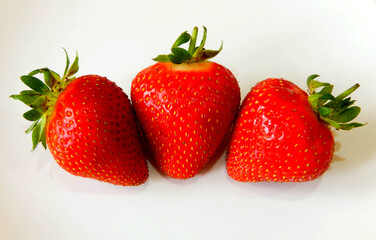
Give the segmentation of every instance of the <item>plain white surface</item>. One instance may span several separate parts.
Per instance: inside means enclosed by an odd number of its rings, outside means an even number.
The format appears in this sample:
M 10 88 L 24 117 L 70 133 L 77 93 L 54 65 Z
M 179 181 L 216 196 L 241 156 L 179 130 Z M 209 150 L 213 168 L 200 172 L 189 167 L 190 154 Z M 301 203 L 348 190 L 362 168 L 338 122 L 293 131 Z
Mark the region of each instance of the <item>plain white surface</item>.
M 124 1 L 74 0 L 58 1 L 0 0 L 0 91 L 1 95 L 0 142 L 0 240 L 153 239 L 351 239 L 376 240 L 376 146 L 375 142 L 376 104 L 375 96 L 376 86 L 376 2 L 372 0 L 343 0 L 281 1 L 277 0 L 207 1 L 198 0 L 184 1 L 163 0 L 159 1 Z M 146 184 L 138 187 L 118 187 L 92 180 L 72 176 L 58 167 L 49 152 L 39 148 L 31 153 L 31 136 L 23 134 L 29 123 L 20 116 L 28 107 L 7 97 L 24 89 L 19 77 L 36 68 L 48 66 L 61 74 L 65 63 L 62 47 L 67 49 L 72 59 L 76 49 L 80 56 L 80 75 L 93 73 L 106 76 L 117 83 L 129 95 L 131 81 L 138 72 L 153 63 L 152 58 L 161 53 L 166 53 L 180 32 L 192 29 L 195 25 L 208 27 L 207 48 L 219 48 L 222 39 L 225 47 L 215 61 L 229 68 L 239 80 L 243 98 L 255 83 L 269 77 L 281 77 L 293 81 L 305 90 L 305 78 L 312 73 L 321 74 L 321 80 L 335 83 L 335 92 L 339 93 L 357 82 L 362 86 L 352 96 L 362 108 L 358 121 L 368 122 L 368 126 L 348 132 L 336 132 L 336 151 L 333 163 L 327 173 L 320 179 L 302 184 L 238 183 L 226 176 L 224 156 L 196 177 L 186 181 L 173 180 L 161 175 L 150 165 L 150 176 Z

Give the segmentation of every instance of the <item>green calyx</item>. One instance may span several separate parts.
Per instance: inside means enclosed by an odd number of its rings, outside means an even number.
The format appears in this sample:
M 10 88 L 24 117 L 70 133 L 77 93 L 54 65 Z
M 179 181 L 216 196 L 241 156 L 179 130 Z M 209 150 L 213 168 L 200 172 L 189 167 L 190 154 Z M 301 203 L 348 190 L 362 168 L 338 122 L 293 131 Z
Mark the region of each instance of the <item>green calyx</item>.
M 47 149 L 46 140 L 46 129 L 48 118 L 51 114 L 54 108 L 57 99 L 60 94 L 71 81 L 75 79 L 74 75 L 78 70 L 78 57 L 77 53 L 74 61 L 71 66 L 67 51 L 64 49 L 66 56 L 66 67 L 63 76 L 61 77 L 55 72 L 47 68 L 36 69 L 28 74 L 20 77 L 23 83 L 28 86 L 31 90 L 25 90 L 17 94 L 9 96 L 14 99 L 19 100 L 28 105 L 32 109 L 22 114 L 25 119 L 33 122 L 31 126 L 24 133 L 32 133 L 33 151 L 41 141 L 44 148 Z M 44 75 L 44 82 L 33 76 L 40 73 Z
M 159 62 L 171 62 L 175 64 L 201 62 L 214 57 L 222 50 L 223 42 L 218 50 L 208 50 L 204 48 L 205 42 L 206 42 L 207 30 L 203 25 L 203 36 L 200 45 L 196 46 L 197 37 L 198 33 L 198 29 L 196 26 L 193 30 L 191 36 L 189 33 L 185 32 L 182 33 L 171 47 L 171 54 L 165 55 L 159 55 L 152 60 Z M 180 47 L 183 44 L 189 42 L 188 50 Z
M 366 125 L 361 123 L 351 121 L 357 117 L 361 110 L 361 108 L 357 106 L 353 106 L 356 100 L 351 100 L 351 97 L 347 97 L 361 85 L 356 84 L 342 93 L 335 97 L 332 95 L 333 85 L 315 80 L 319 75 L 315 74 L 308 77 L 307 84 L 310 95 L 308 99 L 313 109 L 320 117 L 320 118 L 331 126 L 337 129 L 348 130 Z M 321 91 L 317 91 L 318 88 L 321 88 Z

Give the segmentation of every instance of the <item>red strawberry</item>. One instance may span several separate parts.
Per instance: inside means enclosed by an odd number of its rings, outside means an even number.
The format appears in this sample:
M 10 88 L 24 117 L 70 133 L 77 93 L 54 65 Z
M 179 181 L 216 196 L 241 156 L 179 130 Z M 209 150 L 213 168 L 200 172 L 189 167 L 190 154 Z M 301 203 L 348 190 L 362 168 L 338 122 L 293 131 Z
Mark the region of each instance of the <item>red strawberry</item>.
M 146 159 L 143 154 L 134 115 L 127 95 L 113 82 L 104 77 L 89 75 L 76 78 L 72 76 L 78 71 L 78 57 L 69 69 L 69 60 L 67 55 L 67 65 L 63 77 L 46 68 L 38 69 L 27 75 L 20 77 L 22 81 L 33 90 L 22 91 L 19 95 L 10 96 L 21 101 L 33 108 L 23 115 L 26 119 L 34 122 L 27 132 L 32 132 L 33 151 L 40 141 L 46 149 L 47 145 L 56 161 L 62 168 L 74 175 L 91 178 L 118 185 L 139 185 L 146 181 L 148 174 Z M 45 83 L 33 76 L 38 73 L 44 73 Z
M 206 29 L 204 26 L 204 35 L 200 45 L 196 48 L 197 28 L 193 29 L 192 36 L 185 31 L 172 46 L 172 55 L 159 55 L 155 60 L 159 62 L 140 72 L 133 80 L 131 90 L 131 99 L 139 122 L 148 142 L 155 161 L 162 171 L 172 178 L 187 179 L 196 175 L 214 154 L 231 126 L 239 107 L 240 101 L 240 91 L 237 81 L 230 71 L 217 63 L 205 60 L 218 54 L 222 47 L 217 51 L 205 50 L 204 46 L 206 38 Z M 190 41 L 188 51 L 177 46 Z
M 333 154 L 334 139 L 329 124 L 337 129 L 347 130 L 364 125 L 359 123 L 347 123 L 359 115 L 360 107 L 350 106 L 355 102 L 346 97 L 358 88 L 358 83 L 335 98 L 331 93 L 334 86 L 327 83 L 323 83 L 313 80 L 319 75 L 313 75 L 308 78 L 309 95 L 294 84 L 282 79 L 267 79 L 257 84 L 248 94 L 242 103 L 231 140 L 227 160 L 227 166 L 228 174 L 235 180 L 245 182 L 269 181 L 282 182 L 300 182 L 312 180 L 323 174 L 329 167 Z M 315 92 L 318 87 L 322 87 L 321 91 Z

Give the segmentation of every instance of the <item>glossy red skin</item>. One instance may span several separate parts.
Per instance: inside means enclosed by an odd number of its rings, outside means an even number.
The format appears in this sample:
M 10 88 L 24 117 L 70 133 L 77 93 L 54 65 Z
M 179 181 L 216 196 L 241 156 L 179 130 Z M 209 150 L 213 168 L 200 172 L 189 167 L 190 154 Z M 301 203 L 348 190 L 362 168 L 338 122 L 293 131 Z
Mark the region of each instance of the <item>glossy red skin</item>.
M 320 120 L 309 104 L 307 93 L 291 82 L 281 79 L 266 79 L 255 86 L 248 94 L 241 105 L 230 144 L 227 160 L 227 172 L 233 179 L 243 182 L 273 181 L 278 182 L 300 182 L 312 180 L 323 174 L 329 166 L 333 155 L 334 140 L 331 130 Z
M 234 76 L 228 69 L 216 63 L 207 61 L 202 63 L 195 63 L 191 65 L 177 65 L 170 63 L 157 63 L 141 71 L 132 81 L 131 98 L 138 120 L 150 146 L 155 161 L 161 170 L 169 176 L 173 178 L 183 179 L 190 178 L 196 175 L 214 154 L 232 124 L 238 110 L 240 102 L 240 89 Z
M 59 96 L 54 109 L 50 117 L 46 132 L 47 145 L 56 161 L 65 170 L 74 175 L 95 179 L 114 184 L 127 186 L 138 185 L 146 181 L 148 174 L 146 159 L 143 154 L 135 119 L 128 97 L 116 84 L 106 78 L 94 75 L 86 75 L 73 80 Z

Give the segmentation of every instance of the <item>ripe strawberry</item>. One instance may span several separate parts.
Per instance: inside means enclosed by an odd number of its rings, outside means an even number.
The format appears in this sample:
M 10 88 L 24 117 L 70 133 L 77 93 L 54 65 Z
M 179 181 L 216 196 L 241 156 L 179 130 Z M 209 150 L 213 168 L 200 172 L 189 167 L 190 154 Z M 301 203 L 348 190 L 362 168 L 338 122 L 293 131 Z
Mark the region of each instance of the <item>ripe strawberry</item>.
M 315 80 L 318 75 L 313 75 L 308 78 L 308 87 L 311 94 L 310 96 L 294 84 L 282 79 L 267 79 L 257 84 L 248 94 L 242 104 L 236 121 L 227 159 L 227 166 L 228 174 L 235 180 L 245 182 L 269 181 L 282 182 L 300 182 L 312 180 L 323 174 L 328 168 L 333 155 L 334 140 L 329 125 L 337 129 L 347 130 L 364 125 L 359 123 L 347 123 L 356 117 L 360 111 L 359 107 L 351 106 L 354 102 L 347 96 L 358 88 L 358 83 L 335 98 L 331 93 L 334 86 L 327 83 L 323 83 Z M 316 89 L 322 87 L 321 91 L 316 93 Z
M 172 55 L 160 55 L 154 59 L 157 63 L 141 71 L 133 80 L 131 90 L 131 97 L 136 115 L 149 145 L 155 161 L 161 170 L 172 178 L 185 179 L 195 176 L 214 154 L 231 126 L 239 107 L 240 101 L 240 91 L 237 81 L 230 71 L 217 63 L 205 60 L 218 54 L 222 47 L 217 51 L 203 49 L 206 38 L 206 30 L 204 26 L 204 33 L 200 46 L 195 47 L 198 30 L 196 26 L 191 35 L 186 32 L 182 33 L 172 47 Z M 188 51 L 178 46 L 190 41 Z
M 113 82 L 104 77 L 93 75 L 88 75 L 76 78 L 72 76 L 78 71 L 78 56 L 69 69 L 69 60 L 67 54 L 67 63 L 63 77 L 46 68 L 38 69 L 27 75 L 22 76 L 21 80 L 33 90 L 22 91 L 19 95 L 11 95 L 15 99 L 20 100 L 33 108 L 23 115 L 26 119 L 34 122 L 26 132 L 32 132 L 33 151 L 40 141 L 46 149 L 47 145 L 57 163 L 64 169 L 74 175 L 91 178 L 118 185 L 139 185 L 146 181 L 148 174 L 146 159 L 143 155 L 134 115 L 127 95 Z M 33 75 L 43 72 L 45 84 Z

